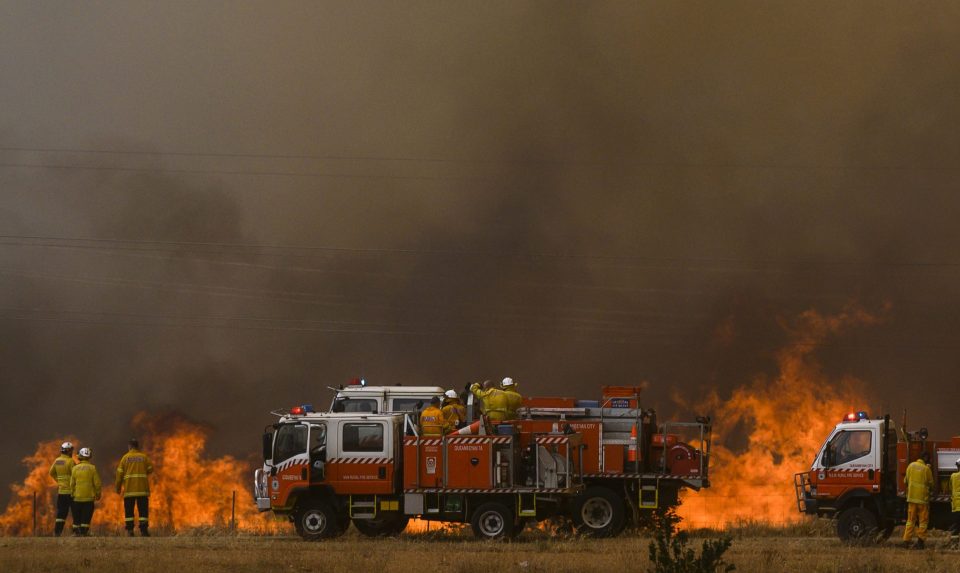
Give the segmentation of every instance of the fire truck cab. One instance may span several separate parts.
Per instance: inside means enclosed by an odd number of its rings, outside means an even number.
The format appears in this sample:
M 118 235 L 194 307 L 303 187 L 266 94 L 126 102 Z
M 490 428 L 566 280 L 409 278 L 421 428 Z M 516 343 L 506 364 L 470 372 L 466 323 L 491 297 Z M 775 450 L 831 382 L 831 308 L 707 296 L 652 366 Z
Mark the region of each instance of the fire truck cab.
M 336 391 L 336 395 L 330 406 L 330 412 L 374 413 L 414 413 L 423 405 L 429 403 L 430 397 L 443 395 L 444 389 L 438 386 L 379 386 L 367 385 L 363 379 L 354 379 L 349 385 L 341 387 Z
M 930 527 L 943 528 L 948 527 L 950 516 L 948 478 L 956 468 L 954 462 L 960 454 L 960 437 L 947 442 L 928 440 L 925 427 L 911 434 L 894 426 L 889 416 L 871 420 L 865 411 L 848 413 L 826 439 L 808 471 L 795 474 L 795 486 L 799 512 L 806 514 L 837 519 L 838 537 L 845 542 L 882 541 L 890 536 L 894 527 L 905 522 L 906 510 L 904 478 L 907 466 L 925 451 L 931 454 L 935 484 L 931 496 Z

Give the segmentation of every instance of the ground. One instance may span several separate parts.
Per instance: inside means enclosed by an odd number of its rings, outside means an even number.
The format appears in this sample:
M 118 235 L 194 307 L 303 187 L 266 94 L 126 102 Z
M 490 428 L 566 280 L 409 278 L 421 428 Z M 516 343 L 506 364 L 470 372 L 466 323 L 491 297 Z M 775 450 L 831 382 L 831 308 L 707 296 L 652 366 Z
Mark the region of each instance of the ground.
M 102 537 L 78 538 L 0 538 L 0 570 L 6 573 L 83 571 L 98 572 L 135 571 L 139 573 L 176 571 L 185 572 L 267 572 L 382 573 L 424 571 L 450 573 L 489 573 L 499 571 L 534 572 L 582 572 L 647 571 L 649 538 L 631 533 L 612 540 L 598 540 L 549 537 L 539 532 L 527 532 L 513 543 L 479 542 L 465 535 L 443 534 L 406 535 L 398 539 L 371 540 L 352 531 L 338 540 L 316 543 L 303 542 L 292 536 L 234 536 L 219 534 L 198 534 L 144 538 Z M 796 536 L 794 531 L 747 530 L 735 531 L 728 559 L 739 571 L 870 572 L 960 572 L 960 552 L 943 548 L 948 539 L 941 533 L 930 538 L 930 548 L 922 551 L 900 549 L 895 538 L 880 547 L 846 547 L 830 536 Z

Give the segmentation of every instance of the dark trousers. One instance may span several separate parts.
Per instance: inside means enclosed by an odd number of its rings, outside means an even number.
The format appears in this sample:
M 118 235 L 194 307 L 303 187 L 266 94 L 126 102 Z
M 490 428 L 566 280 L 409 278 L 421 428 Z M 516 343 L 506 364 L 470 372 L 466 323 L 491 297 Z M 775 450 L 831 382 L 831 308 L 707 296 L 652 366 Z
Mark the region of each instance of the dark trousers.
M 69 514 L 72 503 L 72 496 L 69 494 L 58 494 L 56 502 L 56 510 L 55 533 L 56 536 L 60 536 L 65 526 L 65 521 Z M 76 520 L 74 520 L 74 524 L 76 525 Z
M 951 536 L 952 542 L 957 543 L 960 539 L 960 510 L 952 512 Z
M 134 507 L 136 507 L 139 514 L 139 527 L 142 533 L 148 530 L 149 503 L 149 496 L 137 496 L 135 497 L 124 497 L 125 528 L 131 532 L 134 528 Z
M 74 501 L 72 505 L 72 511 L 75 529 L 80 535 L 88 535 L 94 511 L 94 501 L 80 502 Z

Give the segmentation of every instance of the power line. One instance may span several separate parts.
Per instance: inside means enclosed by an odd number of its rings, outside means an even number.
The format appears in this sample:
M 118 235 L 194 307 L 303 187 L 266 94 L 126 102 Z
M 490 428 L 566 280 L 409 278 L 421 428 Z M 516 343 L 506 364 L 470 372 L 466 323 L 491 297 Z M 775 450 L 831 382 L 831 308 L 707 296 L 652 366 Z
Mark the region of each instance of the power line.
M 488 181 L 489 179 L 470 176 L 438 176 L 365 174 L 282 171 L 254 171 L 203 169 L 183 169 L 159 167 L 128 167 L 75 165 L 2 162 L 0 167 L 9 168 L 104 171 L 112 172 L 153 173 L 165 173 L 195 175 L 259 176 L 270 177 L 334 178 L 343 179 L 405 180 L 436 181 Z
M 810 267 L 839 266 L 853 267 L 960 268 L 960 262 L 938 261 L 888 261 L 798 260 L 746 259 L 715 257 L 655 257 L 651 256 L 561 252 L 520 252 L 512 253 L 472 250 L 427 249 L 368 247 L 349 247 L 322 245 L 298 245 L 189 241 L 167 241 L 144 239 L 119 239 L 95 237 L 77 237 L 4 234 L 0 238 L 8 244 L 24 244 L 16 241 L 110 244 L 156 247 L 160 250 L 178 250 L 184 247 L 196 247 L 230 249 L 241 251 L 270 251 L 311 253 L 320 252 L 361 254 L 422 255 L 461 257 L 480 257 L 502 259 L 563 259 L 637 262 L 674 266 L 716 264 L 739 265 L 757 267 L 771 266 Z M 48 246 L 31 243 L 27 246 Z M 766 270 L 753 268 L 745 270 Z
M 630 167 L 655 167 L 685 169 L 689 168 L 712 169 L 795 170 L 863 171 L 884 171 L 949 172 L 960 171 L 960 167 L 955 166 L 861 165 L 794 163 L 733 162 L 717 163 L 678 161 L 641 161 L 633 159 L 589 161 L 566 158 L 473 159 L 449 157 L 324 154 L 260 153 L 148 150 L 117 150 L 63 147 L 0 146 L 1 152 L 42 153 L 67 153 L 92 155 L 152 156 L 257 159 L 356 161 L 409 162 L 452 164 L 520 164 L 543 165 L 590 165 L 601 166 L 620 165 Z

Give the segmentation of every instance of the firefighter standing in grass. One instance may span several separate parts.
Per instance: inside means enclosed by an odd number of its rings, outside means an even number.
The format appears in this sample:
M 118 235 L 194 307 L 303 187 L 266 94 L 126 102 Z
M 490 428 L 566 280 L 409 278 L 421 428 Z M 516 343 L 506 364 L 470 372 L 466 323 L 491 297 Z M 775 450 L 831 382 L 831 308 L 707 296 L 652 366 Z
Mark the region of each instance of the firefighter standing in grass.
M 440 401 L 439 397 L 435 396 L 431 398 L 429 406 L 424 409 L 420 415 L 419 422 L 422 436 L 440 436 L 444 435 L 447 424 L 444 414 L 440 406 Z
M 505 377 L 501 383 L 501 388 L 504 392 L 506 397 L 506 419 L 517 419 L 517 411 L 522 405 L 522 398 L 517 385 L 511 377 Z
M 71 469 L 70 488 L 72 499 L 72 514 L 77 534 L 84 536 L 89 535 L 90 526 L 94 510 L 95 501 L 99 500 L 101 496 L 101 480 L 95 466 L 89 461 L 92 456 L 90 448 L 84 447 L 79 450 L 78 455 L 79 462 Z
M 903 537 L 904 546 L 909 546 L 914 534 L 915 522 L 919 520 L 919 525 L 916 529 L 917 542 L 915 548 L 920 549 L 924 548 L 929 518 L 929 505 L 930 491 L 933 485 L 933 479 L 932 472 L 928 464 L 930 455 L 924 451 L 920 458 L 910 464 L 907 468 L 904 480 L 907 492 L 906 500 L 908 506 L 907 521 Z
M 954 549 L 960 549 L 960 459 L 956 460 L 957 471 L 951 475 L 950 481 L 951 491 L 952 526 L 951 529 L 951 543 Z
M 449 426 L 449 430 L 459 429 L 466 421 L 466 410 L 455 390 L 450 389 L 446 392 L 443 402 L 442 409 Z
M 76 465 L 73 456 L 74 445 L 67 440 L 61 444 L 60 455 L 53 463 L 48 474 L 57 482 L 58 490 L 56 505 L 55 536 L 60 537 L 72 504 L 71 488 L 70 484 L 72 469 Z M 78 526 L 75 515 L 73 528 L 76 533 Z
M 149 488 L 148 477 L 153 471 L 152 465 L 147 455 L 139 449 L 139 441 L 134 438 L 128 441 L 128 451 L 122 458 L 118 466 L 116 474 L 116 491 L 119 495 L 122 490 L 124 501 L 125 527 L 129 536 L 134 536 L 134 506 L 139 514 L 139 528 L 142 536 L 149 537 L 148 523 L 149 509 Z

